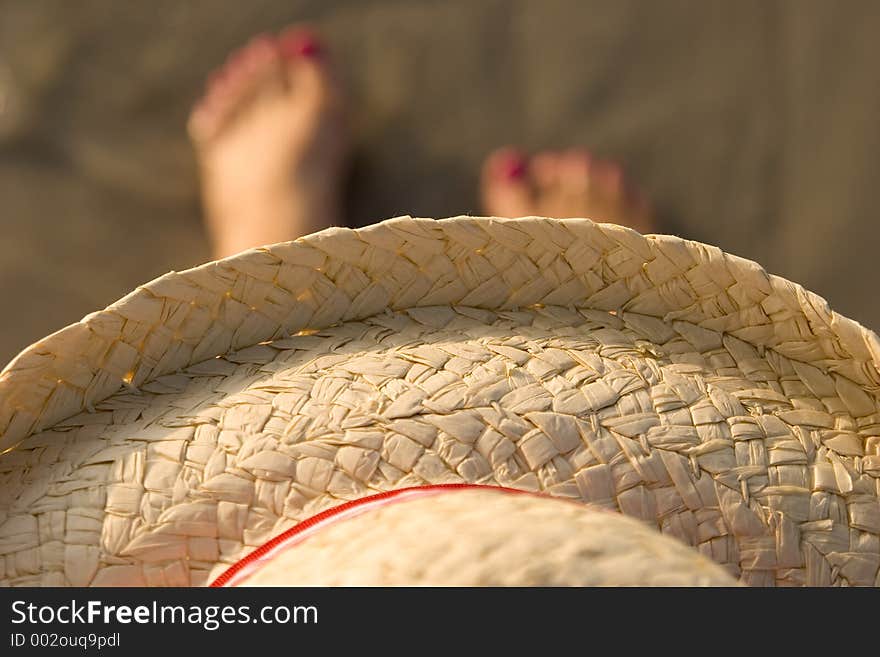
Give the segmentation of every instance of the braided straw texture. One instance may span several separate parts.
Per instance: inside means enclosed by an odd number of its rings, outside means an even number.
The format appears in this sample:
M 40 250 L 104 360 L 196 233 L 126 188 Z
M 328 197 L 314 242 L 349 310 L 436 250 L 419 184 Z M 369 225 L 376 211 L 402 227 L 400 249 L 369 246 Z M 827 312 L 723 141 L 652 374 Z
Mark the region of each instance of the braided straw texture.
M 397 501 L 336 522 L 300 543 L 283 549 L 236 585 L 243 586 L 702 586 L 736 586 L 736 582 L 724 569 L 696 551 L 628 517 L 546 497 L 515 495 L 489 489 L 446 491 L 437 495 Z
M 334 229 L 159 278 L 111 306 L 29 347 L 0 374 L 0 500 L 0 580 L 12 585 L 202 585 L 247 551 L 326 507 L 384 490 L 435 483 L 491 483 L 591 502 L 637 517 L 679 538 L 753 585 L 876 585 L 880 563 L 880 412 L 878 406 L 880 342 L 875 334 L 830 310 L 825 301 L 797 285 L 707 245 L 580 220 L 458 218 L 438 221 L 405 217 L 360 230 Z

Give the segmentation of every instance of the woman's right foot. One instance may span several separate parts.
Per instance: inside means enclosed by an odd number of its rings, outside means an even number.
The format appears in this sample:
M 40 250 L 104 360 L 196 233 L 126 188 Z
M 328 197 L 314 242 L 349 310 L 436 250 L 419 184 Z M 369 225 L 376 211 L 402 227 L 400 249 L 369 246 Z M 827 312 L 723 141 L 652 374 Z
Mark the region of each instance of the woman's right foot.
M 256 246 L 290 240 L 341 222 L 341 189 L 348 143 L 345 132 L 342 97 L 327 60 L 327 56 L 315 34 L 303 27 L 292 27 L 277 36 L 261 35 L 230 56 L 224 66 L 210 77 L 205 95 L 194 108 L 187 125 L 199 162 L 206 225 L 216 259 Z
M 544 216 L 558 218 L 588 218 L 601 222 L 621 224 L 643 233 L 655 232 L 655 224 L 649 206 L 640 193 L 631 189 L 625 180 L 621 168 L 616 164 L 595 160 L 585 150 L 547 151 L 528 157 L 514 148 L 502 148 L 490 155 L 484 163 L 481 187 L 484 210 L 488 215 L 505 217 Z

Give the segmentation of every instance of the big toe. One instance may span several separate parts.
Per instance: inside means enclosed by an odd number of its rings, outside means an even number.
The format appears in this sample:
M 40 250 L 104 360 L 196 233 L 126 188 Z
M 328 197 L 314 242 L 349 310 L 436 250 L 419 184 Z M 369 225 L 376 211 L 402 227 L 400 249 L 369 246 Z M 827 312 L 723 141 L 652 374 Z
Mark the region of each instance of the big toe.
M 305 26 L 293 26 L 283 31 L 278 38 L 279 51 L 286 66 L 285 69 L 288 85 L 298 103 L 309 103 L 316 109 L 340 108 L 342 101 L 342 96 L 326 45 L 313 29 Z
M 508 147 L 497 150 L 488 157 L 483 165 L 481 187 L 483 207 L 486 213 L 493 216 L 508 217 L 517 217 L 528 216 L 534 213 L 532 188 L 529 178 L 529 161 L 518 149 Z
M 592 181 L 591 198 L 593 205 L 599 209 L 602 220 L 625 225 L 644 233 L 653 232 L 656 228 L 651 209 L 646 197 L 635 187 L 625 174 L 621 166 L 612 162 L 605 162 L 596 168 Z

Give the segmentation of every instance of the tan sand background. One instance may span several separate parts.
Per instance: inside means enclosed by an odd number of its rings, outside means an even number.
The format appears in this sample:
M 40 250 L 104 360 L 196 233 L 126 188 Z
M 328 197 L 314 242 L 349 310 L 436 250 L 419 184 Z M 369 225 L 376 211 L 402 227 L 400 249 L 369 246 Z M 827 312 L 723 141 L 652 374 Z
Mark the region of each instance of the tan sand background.
M 313 20 L 332 45 L 351 93 L 357 148 L 349 201 L 353 219 L 360 224 L 399 214 L 442 216 L 479 211 L 475 183 L 482 157 L 498 144 L 518 143 L 530 148 L 587 145 L 599 156 L 619 159 L 654 199 L 667 230 L 747 256 L 829 298 L 836 309 L 874 328 L 880 327 L 877 206 L 880 179 L 880 2 L 849 0 L 583 0 L 270 0 L 232 1 L 0 0 L 0 363 L 37 338 L 103 306 L 156 275 L 198 264 L 208 257 L 199 219 L 194 165 L 184 131 L 185 118 L 207 72 L 254 33 L 299 20 Z

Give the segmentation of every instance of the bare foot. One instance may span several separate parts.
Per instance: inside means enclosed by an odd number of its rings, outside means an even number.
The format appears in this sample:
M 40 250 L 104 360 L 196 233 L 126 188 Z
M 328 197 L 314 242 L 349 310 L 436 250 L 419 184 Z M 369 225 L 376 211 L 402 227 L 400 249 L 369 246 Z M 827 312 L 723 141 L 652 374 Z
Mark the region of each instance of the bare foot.
M 596 221 L 621 224 L 644 233 L 654 232 L 655 227 L 651 212 L 645 199 L 627 185 L 620 167 L 615 164 L 593 159 L 586 151 L 579 149 L 558 152 L 546 151 L 529 158 L 514 148 L 505 148 L 494 152 L 484 163 L 482 178 L 482 200 L 486 214 L 504 217 L 541 216 L 560 218 L 586 217 Z
M 320 43 L 312 32 L 302 27 L 291 27 L 277 36 L 260 35 L 230 56 L 225 64 L 209 78 L 206 93 L 193 110 L 188 125 L 200 168 L 203 203 L 214 255 L 219 258 L 260 245 L 290 240 L 338 223 L 341 219 L 341 185 L 347 147 L 341 94 Z

